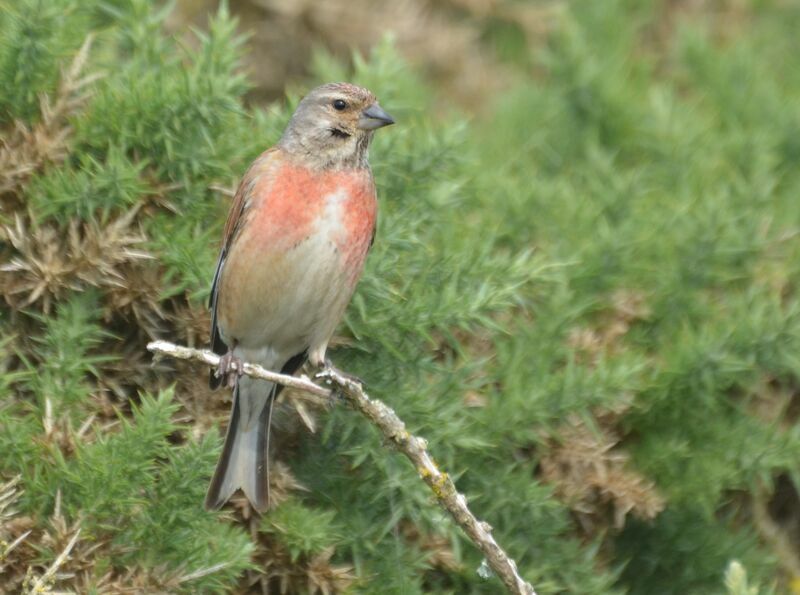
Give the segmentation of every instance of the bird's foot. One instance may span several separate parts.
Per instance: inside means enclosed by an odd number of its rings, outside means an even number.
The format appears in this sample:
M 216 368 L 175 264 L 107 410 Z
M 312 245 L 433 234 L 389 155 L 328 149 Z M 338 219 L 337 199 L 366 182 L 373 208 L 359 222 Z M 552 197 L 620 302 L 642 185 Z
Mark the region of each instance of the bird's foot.
M 218 368 L 216 372 L 216 376 L 224 379 L 225 384 L 230 388 L 234 388 L 237 380 L 243 373 L 243 364 L 242 360 L 234 355 L 232 349 L 220 357 Z
M 356 376 L 343 372 L 334 366 L 330 360 L 326 358 L 321 365 L 317 365 L 318 371 L 314 377 L 322 380 L 329 385 L 333 384 L 334 386 L 329 398 L 331 406 L 337 405 L 346 400 L 343 393 L 346 392 L 347 385 L 356 385 L 359 389 L 363 387 L 363 382 Z
M 340 385 L 346 383 L 351 383 L 363 388 L 364 384 L 362 380 L 356 376 L 347 373 L 340 370 L 333 365 L 330 359 L 326 358 L 322 364 L 318 366 L 318 372 L 314 375 L 315 379 L 323 379 L 327 384 L 336 383 Z M 338 391 L 334 391 L 332 399 L 337 400 Z

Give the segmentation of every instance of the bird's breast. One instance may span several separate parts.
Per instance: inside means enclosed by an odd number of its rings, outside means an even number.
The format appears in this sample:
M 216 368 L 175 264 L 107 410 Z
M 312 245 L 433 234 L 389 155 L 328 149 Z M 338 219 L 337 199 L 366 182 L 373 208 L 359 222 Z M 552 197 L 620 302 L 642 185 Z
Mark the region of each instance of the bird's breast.
M 265 184 L 266 188 L 255 187 L 255 192 L 261 198 L 254 214 L 253 229 L 258 241 L 269 252 L 288 252 L 313 239 L 318 244 L 324 240 L 342 257 L 347 265 L 360 267 L 369 245 L 376 221 L 377 205 L 372 177 L 368 170 L 354 170 L 323 172 L 317 172 L 286 163 L 277 173 L 273 183 Z
M 316 173 L 290 165 L 283 165 L 271 179 L 263 179 L 254 184 L 247 221 L 232 245 L 222 273 L 218 310 L 221 330 L 226 339 L 234 338 L 244 345 L 258 345 L 264 336 L 277 344 L 304 343 L 319 327 L 332 331 L 361 274 L 376 222 L 377 206 L 374 187 L 369 170 Z M 337 318 L 330 325 L 325 316 Z

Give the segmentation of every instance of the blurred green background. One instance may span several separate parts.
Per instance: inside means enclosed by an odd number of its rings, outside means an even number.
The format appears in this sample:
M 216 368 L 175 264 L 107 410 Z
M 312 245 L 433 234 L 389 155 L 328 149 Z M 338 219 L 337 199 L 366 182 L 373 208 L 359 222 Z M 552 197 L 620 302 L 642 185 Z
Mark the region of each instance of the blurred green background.
M 793 0 L 614 0 L 597 1 L 407 0 L 402 2 L 257 0 L 157 3 L 141 0 L 0 0 L 0 593 L 499 593 L 500 581 L 477 576 L 482 557 L 437 506 L 405 458 L 384 448 L 378 434 L 350 410 L 319 410 L 296 393 L 284 392 L 276 423 L 272 511 L 257 519 L 239 499 L 221 514 L 202 511 L 203 496 L 219 450 L 230 395 L 207 390 L 207 371 L 198 365 L 151 359 L 144 347 L 154 337 L 195 346 L 208 345 L 208 289 L 230 196 L 249 161 L 277 140 L 300 95 L 316 83 L 346 79 L 370 87 L 399 122 L 376 137 L 370 153 L 380 198 L 379 229 L 366 271 L 330 354 L 336 365 L 359 376 L 418 433 L 540 594 L 800 593 L 800 239 L 800 3 Z

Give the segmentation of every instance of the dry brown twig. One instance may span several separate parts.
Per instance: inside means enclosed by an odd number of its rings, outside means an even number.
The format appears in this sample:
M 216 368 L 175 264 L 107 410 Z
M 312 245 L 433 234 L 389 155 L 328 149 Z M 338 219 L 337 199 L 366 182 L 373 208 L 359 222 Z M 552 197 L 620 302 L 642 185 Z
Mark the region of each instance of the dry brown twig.
M 29 569 L 29 573 L 23 586 L 23 591 L 24 595 L 36 595 L 50 593 L 53 585 L 57 578 L 57 573 L 59 569 L 67 560 L 80 535 L 80 529 L 77 529 L 68 543 L 50 566 L 49 566 L 41 577 L 36 577 Z
M 409 433 L 404 423 L 391 408 L 380 401 L 369 397 L 359 382 L 334 368 L 324 370 L 316 376 L 333 386 L 331 390 L 318 385 L 306 377 L 296 377 L 275 373 L 253 364 L 243 363 L 243 373 L 252 377 L 259 378 L 311 393 L 327 400 L 336 392 L 341 393 L 347 403 L 367 418 L 381 432 L 383 436 L 410 460 L 423 480 L 431 489 L 439 503 L 483 553 L 490 568 L 502 581 L 510 593 L 521 595 L 536 595 L 533 586 L 523 579 L 518 572 L 515 563 L 497 543 L 491 533 L 493 529 L 488 523 L 478 520 L 468 508 L 466 498 L 458 492 L 450 476 L 441 470 L 427 451 L 427 441 Z M 153 341 L 146 346 L 150 352 L 180 359 L 199 361 L 211 366 L 219 365 L 219 356 L 207 350 L 199 350 L 177 345 L 164 341 Z

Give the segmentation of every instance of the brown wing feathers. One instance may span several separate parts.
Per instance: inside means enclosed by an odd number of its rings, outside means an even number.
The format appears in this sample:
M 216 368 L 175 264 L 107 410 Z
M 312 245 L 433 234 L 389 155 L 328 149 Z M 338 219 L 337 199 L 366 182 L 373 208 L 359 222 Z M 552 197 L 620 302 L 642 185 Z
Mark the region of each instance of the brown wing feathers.
M 263 154 L 244 175 L 234 196 L 224 229 L 222 247 L 218 259 L 209 299 L 209 306 L 212 318 L 210 331 L 212 351 L 219 355 L 224 355 L 228 349 L 220 334 L 217 323 L 217 305 L 220 280 L 224 266 L 226 257 L 230 247 L 243 223 L 253 190 L 255 179 L 255 174 L 254 170 L 264 156 L 274 151 L 274 149 L 270 149 Z M 215 370 L 210 370 L 209 385 L 213 390 L 222 384 L 222 379 L 216 376 Z

